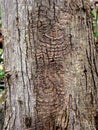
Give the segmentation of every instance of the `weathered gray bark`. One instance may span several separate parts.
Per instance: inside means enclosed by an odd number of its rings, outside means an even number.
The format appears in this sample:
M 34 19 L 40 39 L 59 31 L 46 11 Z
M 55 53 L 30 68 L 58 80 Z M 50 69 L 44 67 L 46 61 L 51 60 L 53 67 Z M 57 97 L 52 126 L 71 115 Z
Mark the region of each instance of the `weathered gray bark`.
M 98 126 L 96 123 L 98 119 L 98 115 L 97 96 L 98 96 L 97 79 L 98 73 L 97 68 L 96 55 L 93 35 L 92 28 L 92 24 L 90 16 L 90 5 L 89 0 L 8 0 L 2 0 L 3 20 L 4 48 L 6 83 L 7 98 L 6 99 L 6 114 L 5 121 L 4 130 L 97 130 Z

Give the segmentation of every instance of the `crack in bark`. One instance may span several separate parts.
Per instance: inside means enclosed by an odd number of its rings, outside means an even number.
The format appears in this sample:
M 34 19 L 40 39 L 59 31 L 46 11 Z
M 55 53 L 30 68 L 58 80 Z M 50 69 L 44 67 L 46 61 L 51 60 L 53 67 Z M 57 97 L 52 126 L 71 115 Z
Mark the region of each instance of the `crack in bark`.
M 10 121 L 12 117 L 13 113 L 12 112 L 9 116 L 7 123 L 4 128 L 6 130 L 7 130 L 8 127 L 10 123 Z
M 86 92 L 88 87 L 87 76 L 87 71 L 85 65 L 84 66 L 84 71 L 86 82 Z
M 21 71 L 23 84 L 24 98 L 24 103 L 25 101 L 25 83 L 23 69 L 23 63 L 21 62 L 23 62 L 22 58 L 23 60 L 22 55 L 22 51 L 20 43 L 21 34 L 20 36 L 21 32 L 20 34 L 19 22 L 17 23 L 18 37 L 18 41 L 20 53 L 21 67 Z M 16 0 L 16 8 L 17 14 L 17 18 L 19 18 L 19 14 L 18 5 L 18 0 Z M 25 108 L 25 112 L 26 114 L 26 110 Z M 26 105 L 25 102 L 24 105 Z M 23 107 L 26 108 L 26 107 L 27 106 Z
M 95 59 L 92 58 L 92 53 L 93 43 L 90 38 L 92 38 L 91 34 L 85 39 L 80 37 L 81 34 L 85 35 L 83 32 L 84 27 L 82 21 L 84 18 L 87 33 L 91 31 L 90 20 L 88 17 L 89 13 L 89 6 L 85 7 L 85 1 L 81 0 L 60 0 L 34 0 L 34 5 L 32 0 L 28 2 L 27 0 L 25 2 L 16 0 L 16 27 L 17 31 L 16 33 L 18 40 L 18 46 L 14 46 L 19 48 L 19 54 L 20 62 L 21 66 L 19 71 L 15 71 L 11 76 L 15 74 L 15 80 L 21 82 L 21 89 L 24 99 L 13 99 L 15 100 L 12 104 L 16 103 L 17 114 L 15 111 L 15 116 L 13 116 L 13 126 L 10 125 L 9 129 L 13 128 L 14 129 L 39 130 L 80 130 L 80 121 L 82 126 L 86 127 L 85 126 L 80 118 L 80 113 L 82 117 L 82 112 L 86 115 L 83 120 L 84 122 L 87 115 L 88 121 L 93 119 L 91 114 L 92 110 L 89 110 L 88 115 L 85 111 L 89 108 L 85 104 L 84 98 L 81 93 L 85 91 L 84 95 L 85 97 L 88 91 L 88 85 L 89 79 L 93 81 L 94 85 L 90 85 L 90 91 L 92 91 L 89 95 L 90 97 L 89 102 L 93 105 L 95 96 L 97 96 L 93 94 L 93 90 L 95 92 L 97 87 L 96 84 L 94 70 L 97 76 L 97 68 Z M 25 19 L 29 21 L 21 27 L 25 27 L 25 33 L 20 30 L 22 22 L 20 13 L 25 13 L 26 14 Z M 83 53 L 85 53 L 84 49 L 86 42 L 88 46 L 88 50 L 86 50 L 86 59 Z M 22 33 L 24 34 L 25 38 L 24 46 L 22 42 L 24 39 L 22 39 Z M 36 97 L 35 104 L 32 105 L 33 99 L 35 95 Z M 77 63 L 77 71 L 75 75 L 74 68 Z M 23 11 L 24 5 L 27 6 L 27 10 Z M 19 81 L 19 75 L 22 76 L 22 81 Z M 26 47 L 25 53 L 23 51 L 22 47 Z M 85 77 L 82 81 L 82 73 Z M 18 93 L 19 84 L 16 89 Z M 26 38 L 26 33 L 28 33 L 28 38 Z M 83 45 L 83 52 L 81 52 L 81 49 Z M 89 68 L 85 65 L 89 64 Z M 33 7 L 28 7 L 31 6 L 31 2 Z M 22 9 L 19 8 L 23 5 Z M 84 66 L 84 73 L 83 70 L 83 64 Z M 10 54 L 10 51 L 6 53 Z M 34 90 L 32 89 L 34 84 Z M 85 22 L 87 18 L 87 23 Z M 78 67 L 78 62 L 80 66 Z M 11 67 L 13 68 L 15 64 Z M 78 71 L 80 75 L 78 76 Z M 70 53 L 73 52 L 73 55 Z M 83 60 L 87 59 L 87 61 Z M 79 83 L 83 81 L 83 83 Z M 88 127 L 90 128 L 90 124 Z M 81 40 L 83 43 L 82 45 Z M 89 76 L 87 75 L 92 74 Z M 82 90 L 82 92 L 79 91 Z
M 89 58 L 87 50 L 86 49 L 86 53 L 88 61 L 88 62 L 90 66 L 91 73 L 93 81 L 94 86 L 94 90 L 95 94 L 97 93 L 97 89 L 95 80 L 93 71 L 92 66 L 92 64 L 90 58 Z

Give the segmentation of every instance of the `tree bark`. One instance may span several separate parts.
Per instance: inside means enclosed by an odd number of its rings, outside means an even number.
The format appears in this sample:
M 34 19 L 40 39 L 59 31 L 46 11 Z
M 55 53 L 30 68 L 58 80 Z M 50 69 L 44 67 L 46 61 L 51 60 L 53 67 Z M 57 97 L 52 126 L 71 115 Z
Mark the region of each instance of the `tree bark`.
M 5 121 L 3 130 L 97 130 L 98 128 L 98 85 L 97 76 L 98 78 L 97 58 L 94 41 L 92 24 L 90 12 L 90 4 L 89 0 L 8 0 L 1 0 L 2 8 L 2 16 L 4 40 L 4 50 L 5 72 L 6 98 L 6 102 L 5 106 L 6 110 L 5 117 Z

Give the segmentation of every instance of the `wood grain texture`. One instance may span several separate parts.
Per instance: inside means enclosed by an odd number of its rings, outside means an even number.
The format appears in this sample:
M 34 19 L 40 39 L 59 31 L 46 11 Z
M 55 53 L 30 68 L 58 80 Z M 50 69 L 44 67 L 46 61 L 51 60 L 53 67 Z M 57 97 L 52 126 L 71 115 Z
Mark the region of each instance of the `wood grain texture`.
M 98 83 L 98 79 L 97 60 L 93 34 L 92 27 L 92 23 L 90 11 L 90 5 L 89 0 L 24 0 L 9 0 L 9 2 L 2 0 L 3 17 L 2 19 L 4 23 L 3 26 L 4 39 L 5 59 L 6 89 L 7 93 L 6 106 L 6 114 L 5 121 L 4 130 L 97 130 L 97 121 L 98 117 L 97 112 Z

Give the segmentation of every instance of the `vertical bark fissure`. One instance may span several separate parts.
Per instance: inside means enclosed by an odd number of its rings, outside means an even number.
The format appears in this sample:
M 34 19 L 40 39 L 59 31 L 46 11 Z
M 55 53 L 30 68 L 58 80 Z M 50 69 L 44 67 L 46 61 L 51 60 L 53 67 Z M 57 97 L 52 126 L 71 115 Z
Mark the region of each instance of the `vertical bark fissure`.
M 95 82 L 95 76 L 94 76 L 94 67 L 93 67 L 94 62 L 93 62 L 93 55 L 92 54 L 94 54 L 94 51 L 92 49 L 93 46 L 92 45 L 93 44 L 93 41 L 91 40 L 92 35 L 91 34 L 92 34 L 92 32 L 90 32 L 90 29 L 88 34 L 89 50 L 88 51 L 86 50 L 86 55 L 87 55 L 88 63 L 89 63 L 89 66 L 91 71 L 91 75 L 92 75 L 93 83 L 94 83 L 94 90 L 97 93 L 97 87 Z M 91 28 L 91 26 L 90 27 Z M 90 37 L 91 36 L 91 37 Z M 88 52 L 89 51 L 89 52 Z
M 30 48 L 27 49 L 30 49 L 32 48 L 31 39 L 31 30 L 32 26 L 31 28 L 30 17 L 31 19 L 30 14 L 28 7 L 27 8 L 27 14 L 28 26 L 27 25 L 28 33 L 28 38 L 29 40 L 28 41 L 30 45 Z M 33 79 L 33 71 L 31 66 L 31 74 L 32 74 L 31 78 Z M 33 59 L 34 51 L 33 53 L 31 49 L 30 53 L 31 51 L 31 56 Z M 29 83 L 31 84 L 30 81 L 29 79 Z M 33 64 L 32 65 L 33 67 Z M 30 86 L 31 86 L 31 85 L 30 84 Z M 31 88 L 30 87 L 30 89 L 31 89 Z
M 10 121 L 12 117 L 13 113 L 10 113 L 9 117 L 8 118 L 7 123 L 4 127 L 4 130 L 7 130 L 8 128 L 8 126 L 12 125 L 10 123 Z M 9 130 L 10 130 L 11 129 L 9 129 Z
M 22 62 L 23 62 L 22 58 L 23 60 L 22 55 L 22 51 L 20 43 L 21 45 L 20 40 L 21 42 L 21 34 L 19 26 L 19 16 L 18 3 L 19 5 L 18 0 L 16 0 L 16 8 L 17 18 L 18 22 L 17 20 L 17 25 L 18 37 L 18 41 L 20 53 L 20 57 L 21 67 L 21 71 L 23 84 L 23 92 L 24 100 L 24 104 L 25 108 L 24 106 L 25 112 L 26 114 L 26 108 L 25 99 L 26 101 L 25 96 L 25 85 L 24 76 L 23 65 Z
M 15 112 L 13 109 L 13 115 L 9 122 L 7 116 L 8 122 L 7 129 L 10 130 L 14 129 L 23 130 L 31 129 L 34 130 L 81 130 L 95 130 L 93 108 L 97 94 L 96 95 L 97 87 L 97 83 L 96 81 L 95 70 L 98 77 L 98 73 L 97 66 L 94 52 L 93 39 L 93 34 L 89 32 L 92 31 L 91 20 L 89 17 L 89 4 L 88 0 L 33 0 L 25 0 L 25 2 L 22 0 L 16 0 L 15 7 L 13 7 L 14 3 L 12 0 L 9 1 L 13 3 L 11 6 L 12 10 L 15 10 L 16 14 L 16 19 L 15 24 L 16 39 L 15 39 L 17 46 L 13 44 L 13 47 L 17 47 L 16 52 L 19 51 L 18 55 L 14 54 L 19 60 L 19 69 L 17 65 L 13 65 L 9 62 L 8 68 L 9 67 L 18 72 L 14 80 L 14 74 L 10 77 L 11 82 L 7 80 L 7 86 L 15 85 L 15 89 L 17 92 L 14 99 L 12 95 L 13 93 L 13 87 L 10 93 L 12 99 L 9 97 L 8 101 L 12 106 L 15 105 Z M 13 51 L 9 48 L 5 46 L 6 51 L 6 55 L 7 54 L 11 55 L 5 58 L 10 58 Z M 10 22 L 6 24 L 7 28 L 12 32 L 13 28 L 9 24 Z M 16 97 L 19 98 L 19 95 L 21 99 L 17 101 Z M 96 114 L 95 121 L 98 119 Z M 18 92 L 21 92 L 21 94 L 18 95 Z M 14 24 L 14 18 L 12 19 Z M 6 1 L 1 0 L 5 3 Z M 9 6 L 8 10 L 11 8 Z M 85 39 L 85 34 L 87 36 Z M 18 87 L 16 86 L 18 82 Z M 7 16 L 10 17 L 10 14 Z M 13 40 L 10 41 L 13 42 Z
M 97 88 L 95 80 L 93 71 L 92 67 L 92 63 L 91 63 L 87 50 L 86 52 L 87 58 L 89 65 L 92 77 L 94 86 L 94 91 L 96 95 L 97 89 Z
M 93 45 L 93 42 L 90 37 L 88 37 L 89 43 L 89 55 L 87 52 L 87 58 L 90 66 L 92 78 L 93 80 L 95 93 L 97 94 L 97 88 L 95 80 L 94 72 L 93 65 L 93 54 L 92 56 L 93 52 L 91 43 L 91 41 Z M 89 34 L 91 36 L 90 34 L 92 33 L 90 31 Z
M 97 66 L 97 61 L 95 57 L 94 52 L 93 53 L 93 60 L 95 72 L 97 77 L 98 77 L 98 73 Z
M 12 107 L 11 103 L 12 105 L 11 100 L 11 93 L 12 95 L 11 90 L 10 80 L 11 76 L 9 74 L 7 75 L 6 76 L 7 81 L 9 90 L 10 95 L 9 93 L 9 99 L 10 103 L 9 106 L 10 104 L 10 108 L 12 111 Z
M 88 84 L 87 75 L 87 71 L 85 65 L 84 66 L 84 71 L 86 83 L 86 92 L 88 89 Z
M 16 115 L 16 111 L 15 109 L 15 113 L 12 125 L 12 129 L 15 129 L 15 125 L 16 119 L 17 118 Z
M 97 111 L 95 118 L 95 122 L 96 130 L 98 130 L 98 113 Z
M 28 61 L 29 57 L 29 52 L 31 52 L 30 47 L 32 48 L 31 45 L 30 39 L 28 42 L 27 37 L 27 33 L 28 31 L 28 37 L 30 37 L 29 32 L 30 34 L 29 30 L 30 31 L 29 29 L 27 32 L 28 27 L 25 26 L 25 37 L 26 51 L 26 55 L 25 59 L 26 69 L 26 73 L 28 81 L 27 89 L 28 97 L 28 113 L 29 111 L 28 115 L 30 118 L 30 111 L 31 113 L 30 104 L 30 96 L 29 92 L 31 88 L 30 77 L 29 76 L 29 72 L 27 72 L 31 69 L 28 69 L 28 65 L 29 59 Z M 25 1 L 25 11 L 27 12 L 28 11 L 27 8 L 27 1 Z M 26 17 L 25 18 L 25 19 L 27 23 L 28 16 L 29 18 L 28 14 L 24 16 Z M 32 72 L 32 71 L 31 70 L 31 72 Z
M 27 54 L 28 49 L 26 49 L 26 58 L 25 58 L 25 64 L 26 64 L 26 75 L 27 75 L 27 78 L 29 83 L 28 84 L 30 85 L 26 85 L 27 86 L 27 93 L 28 93 L 28 97 L 27 98 L 28 98 L 28 112 L 29 112 L 28 114 L 30 116 L 30 95 L 29 95 L 29 88 L 31 88 L 30 79 L 29 79 L 29 75 L 28 75 L 28 66 L 27 65 L 28 54 Z M 26 44 L 29 44 L 26 42 Z M 25 39 L 26 40 L 26 39 Z M 28 45 L 27 45 L 28 46 Z M 27 47 L 28 48 L 28 47 Z

